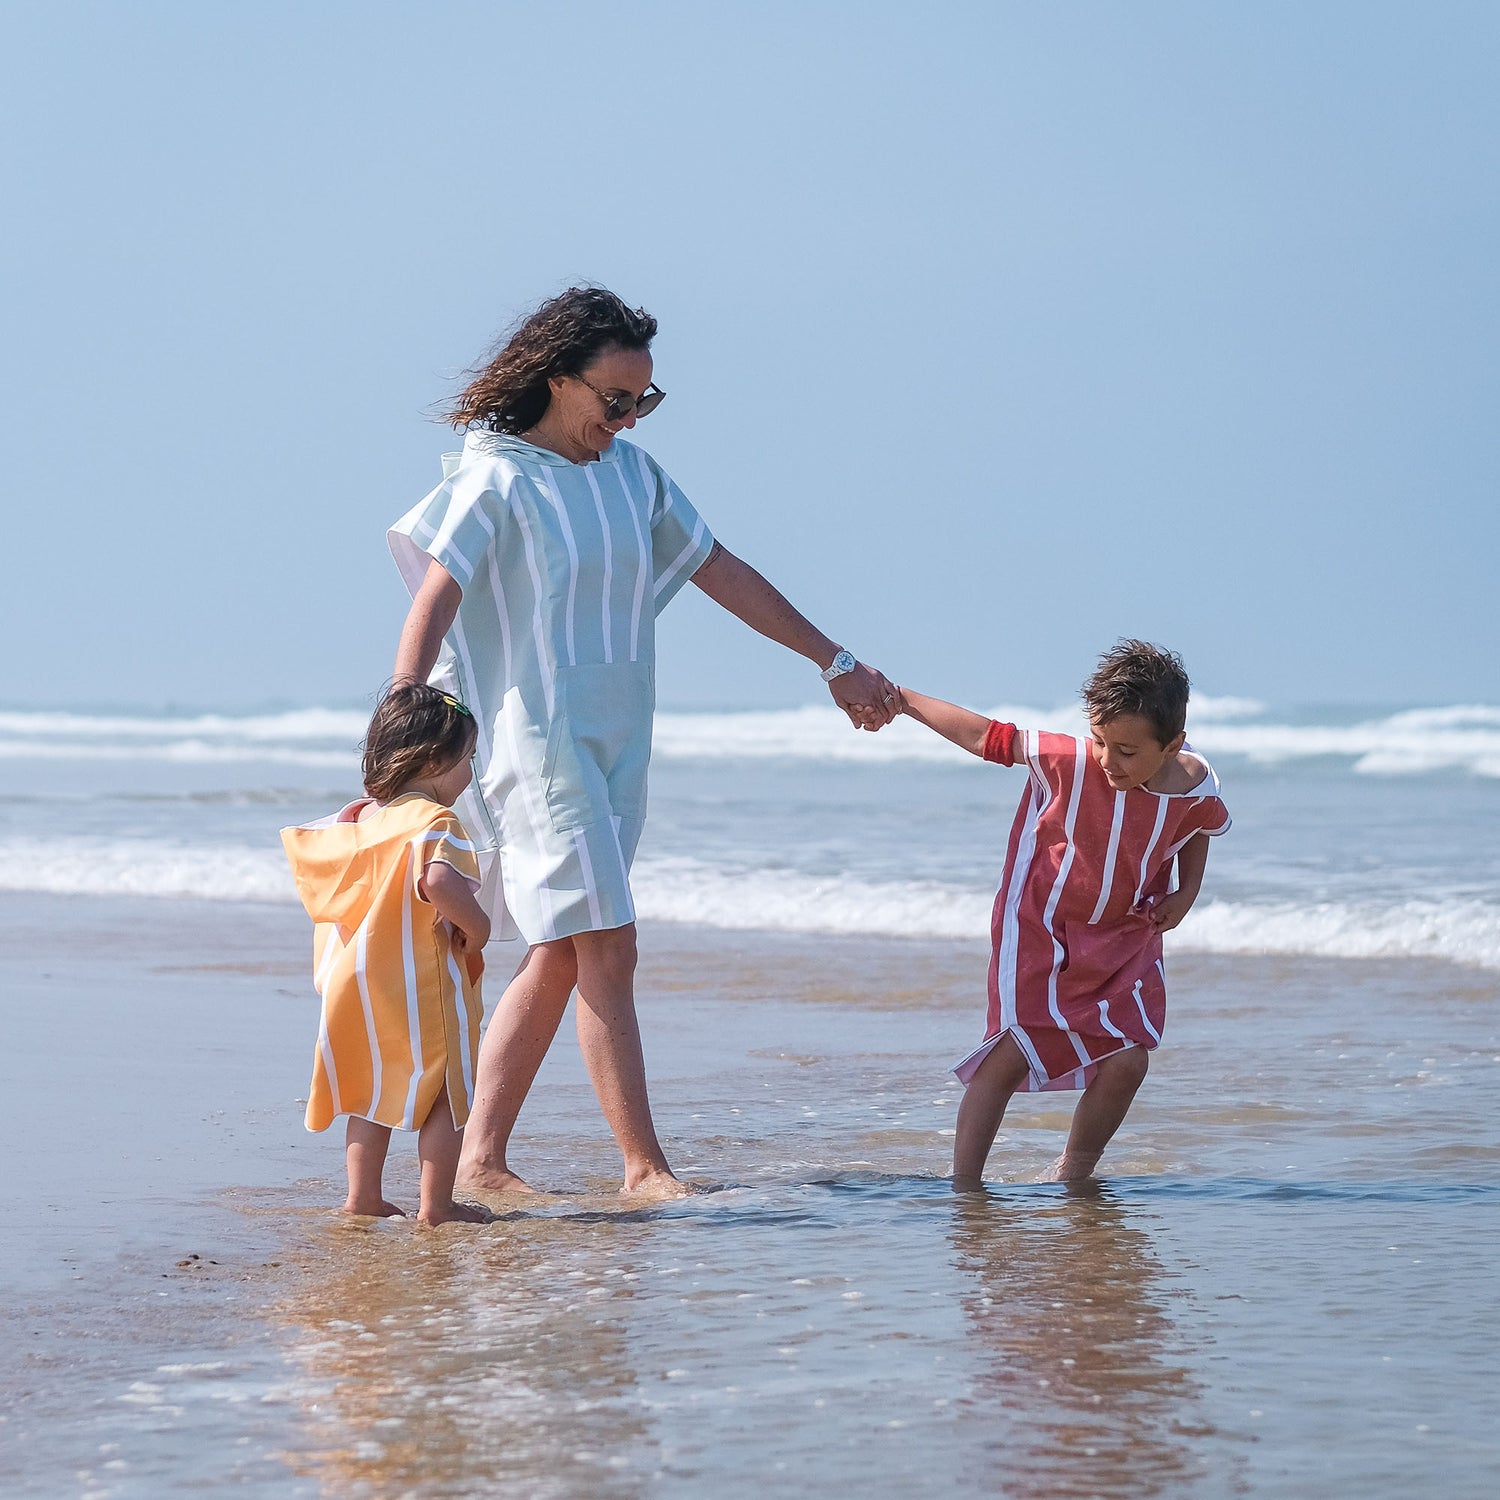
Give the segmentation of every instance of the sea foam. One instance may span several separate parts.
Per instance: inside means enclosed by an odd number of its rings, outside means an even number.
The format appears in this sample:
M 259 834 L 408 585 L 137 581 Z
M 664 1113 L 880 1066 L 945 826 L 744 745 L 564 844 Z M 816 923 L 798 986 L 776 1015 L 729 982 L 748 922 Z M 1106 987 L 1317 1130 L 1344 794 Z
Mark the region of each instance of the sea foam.
M 171 763 L 258 762 L 354 772 L 366 719 L 363 711 L 311 708 L 269 715 L 126 716 L 49 712 L 0 712 L 0 758 L 89 761 L 114 760 Z M 1361 775 L 1410 775 L 1453 770 L 1500 778 L 1500 706 L 1472 705 L 1406 710 L 1349 724 L 1279 722 L 1264 705 L 1251 699 L 1199 697 L 1193 701 L 1188 734 L 1194 746 L 1212 758 L 1278 764 L 1317 759 L 1340 761 Z M 909 720 L 900 719 L 878 734 L 857 733 L 838 710 L 825 704 L 797 709 L 719 713 L 661 712 L 656 717 L 655 756 L 666 760 L 785 759 L 840 764 L 963 763 L 967 754 Z M 1085 720 L 1077 705 L 1048 708 L 1003 703 L 984 710 L 991 716 L 1021 725 L 1075 734 L 1086 732 Z
M 950 882 L 823 877 L 782 869 L 727 869 L 690 857 L 640 859 L 632 877 L 639 915 L 648 920 L 687 923 L 722 929 L 987 941 L 993 892 Z M 1362 901 L 1307 903 L 1209 900 L 1195 908 L 1180 928 L 1166 937 L 1169 952 L 1305 955 L 1346 959 L 1428 958 L 1500 971 L 1500 903 L 1470 898 L 1448 900 Z M 97 841 L 75 836 L 42 840 L 20 837 L 0 839 L 0 890 L 103 896 L 115 895 L 294 903 L 293 883 L 279 848 L 208 846 L 127 839 Z

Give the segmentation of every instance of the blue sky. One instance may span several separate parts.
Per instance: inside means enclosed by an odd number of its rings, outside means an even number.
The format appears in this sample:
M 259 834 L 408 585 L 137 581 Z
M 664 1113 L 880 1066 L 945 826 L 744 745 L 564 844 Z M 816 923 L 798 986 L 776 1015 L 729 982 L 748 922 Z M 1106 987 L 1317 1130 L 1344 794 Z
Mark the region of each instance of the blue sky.
M 451 434 L 430 419 L 453 380 L 520 310 L 576 279 L 605 283 L 658 315 L 657 378 L 671 398 L 637 431 L 717 530 L 829 632 L 904 682 L 978 703 L 1062 700 L 1116 635 L 1144 635 L 1182 650 L 1200 690 L 1291 703 L 1497 702 L 1499 107 L 1493 82 L 1500 9 L 1486 3 L 761 5 L 12 3 L 0 9 L 0 308 L 5 574 L 3 703 L 231 706 L 360 702 L 388 672 L 404 604 L 383 528 L 435 483 Z M 755 638 L 688 589 L 663 620 L 659 692 L 668 706 L 816 702 L 810 666 Z

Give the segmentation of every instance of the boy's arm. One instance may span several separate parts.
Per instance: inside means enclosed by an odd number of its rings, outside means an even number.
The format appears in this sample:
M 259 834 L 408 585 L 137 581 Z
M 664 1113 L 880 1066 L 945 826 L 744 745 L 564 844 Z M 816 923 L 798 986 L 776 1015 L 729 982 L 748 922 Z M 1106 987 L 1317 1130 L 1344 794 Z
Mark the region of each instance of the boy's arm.
M 1151 923 L 1161 931 L 1171 930 L 1181 923 L 1199 894 L 1206 866 L 1210 840 L 1207 834 L 1200 833 L 1192 837 L 1178 852 L 1176 859 L 1178 886 L 1176 890 L 1160 898 L 1152 905 L 1147 914 Z
M 482 948 L 490 938 L 490 919 L 475 898 L 468 880 L 451 866 L 440 861 L 434 861 L 428 865 L 419 885 L 419 892 L 463 937 L 465 946 L 475 949 Z
M 946 701 L 926 696 L 906 688 L 899 688 L 902 712 L 973 754 L 982 757 L 991 719 Z

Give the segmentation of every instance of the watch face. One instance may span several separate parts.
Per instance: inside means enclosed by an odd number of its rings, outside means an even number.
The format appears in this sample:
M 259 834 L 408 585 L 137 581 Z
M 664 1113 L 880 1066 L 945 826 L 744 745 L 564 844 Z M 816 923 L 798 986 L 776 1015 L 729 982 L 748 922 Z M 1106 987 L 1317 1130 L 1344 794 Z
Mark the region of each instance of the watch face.
M 832 665 L 840 674 L 852 671 L 856 664 L 856 660 L 852 654 L 846 650 L 841 650 L 834 659 Z

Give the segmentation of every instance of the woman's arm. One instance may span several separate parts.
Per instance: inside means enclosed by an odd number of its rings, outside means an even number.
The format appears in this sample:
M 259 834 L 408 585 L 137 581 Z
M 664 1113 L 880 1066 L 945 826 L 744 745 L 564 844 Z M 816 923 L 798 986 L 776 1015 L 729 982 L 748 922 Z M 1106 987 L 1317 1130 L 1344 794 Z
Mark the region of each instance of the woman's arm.
M 409 682 L 426 682 L 436 661 L 443 638 L 453 622 L 462 596 L 461 587 L 441 564 L 434 559 L 429 565 L 424 579 L 412 601 L 401 635 L 393 675 L 393 685 Z
M 764 636 L 808 658 L 823 671 L 830 665 L 841 647 L 811 623 L 763 575 L 715 541 L 709 556 L 693 575 L 692 581 L 710 598 Z M 833 698 L 857 726 L 873 730 L 889 723 L 897 709 L 895 692 L 883 674 L 862 664 L 827 683 Z
M 463 940 L 460 946 L 479 950 L 489 941 L 491 926 L 490 919 L 475 898 L 468 880 L 448 864 L 436 860 L 429 864 L 419 883 L 419 893 L 430 902 L 440 915 L 451 923 Z
M 973 754 L 982 757 L 991 722 L 989 718 L 946 701 L 926 696 L 902 687 L 899 692 L 900 706 L 905 714 Z

